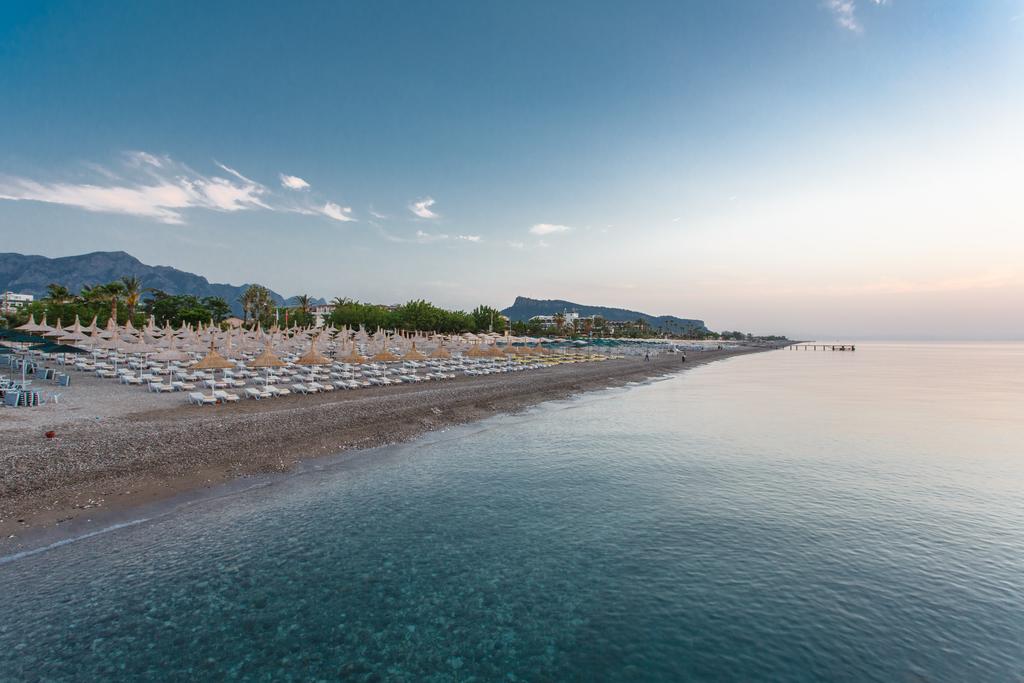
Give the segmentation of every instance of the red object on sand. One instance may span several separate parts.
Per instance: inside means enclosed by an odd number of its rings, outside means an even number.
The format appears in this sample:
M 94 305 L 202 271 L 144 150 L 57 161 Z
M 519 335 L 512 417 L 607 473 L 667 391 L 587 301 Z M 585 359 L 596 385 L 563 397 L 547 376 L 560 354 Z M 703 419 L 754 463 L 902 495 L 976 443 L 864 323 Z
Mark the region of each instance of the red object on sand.
M 53 431 L 48 431 L 44 434 L 46 438 L 51 439 L 55 438 L 57 432 Z

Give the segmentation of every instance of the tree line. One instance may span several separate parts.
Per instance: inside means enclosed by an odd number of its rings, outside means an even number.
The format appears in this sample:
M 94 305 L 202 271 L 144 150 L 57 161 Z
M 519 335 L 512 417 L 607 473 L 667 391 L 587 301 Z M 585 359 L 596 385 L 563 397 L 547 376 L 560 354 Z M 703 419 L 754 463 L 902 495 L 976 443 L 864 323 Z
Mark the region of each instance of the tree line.
M 519 336 L 618 337 L 650 338 L 670 334 L 692 338 L 735 340 L 771 339 L 783 341 L 785 337 L 759 337 L 737 331 L 711 332 L 707 330 L 654 329 L 642 319 L 611 324 L 599 316 L 567 322 L 565 315 L 555 314 L 553 324 L 534 321 L 508 323 L 497 308 L 481 305 L 470 311 L 444 309 L 422 299 L 412 300 L 397 306 L 386 306 L 338 296 L 331 303 L 331 313 L 323 319 L 326 325 L 420 331 L 435 331 L 445 333 L 484 332 L 511 333 Z M 33 314 L 38 322 L 45 315 L 51 325 L 59 321 L 69 326 L 77 315 L 84 325 L 94 318 L 102 328 L 111 318 L 120 325 L 130 320 L 136 326 L 143 326 L 151 315 L 158 325 L 221 323 L 233 314 L 231 305 L 221 297 L 197 297 L 192 295 L 172 294 L 153 288 L 144 288 L 138 277 L 129 276 L 104 284 L 85 286 L 76 294 L 60 284 L 50 284 L 44 297 L 5 316 L 0 321 L 10 327 L 22 324 Z M 243 313 L 243 324 L 310 326 L 315 323 L 313 298 L 308 295 L 297 296 L 293 306 L 279 306 L 267 286 L 252 284 L 237 301 Z
M 12 327 L 25 323 L 32 315 L 38 322 L 45 316 L 49 324 L 54 325 L 59 320 L 66 326 L 71 325 L 77 316 L 84 325 L 95 319 L 100 327 L 106 326 L 112 318 L 118 325 L 131 321 L 134 326 L 144 325 L 151 315 L 159 325 L 169 324 L 220 322 L 231 314 L 231 306 L 221 297 L 197 297 L 190 295 L 173 295 L 154 288 L 144 288 L 138 277 L 130 276 L 104 284 L 83 286 L 77 293 L 58 283 L 49 284 L 45 296 L 5 316 L 7 325 Z

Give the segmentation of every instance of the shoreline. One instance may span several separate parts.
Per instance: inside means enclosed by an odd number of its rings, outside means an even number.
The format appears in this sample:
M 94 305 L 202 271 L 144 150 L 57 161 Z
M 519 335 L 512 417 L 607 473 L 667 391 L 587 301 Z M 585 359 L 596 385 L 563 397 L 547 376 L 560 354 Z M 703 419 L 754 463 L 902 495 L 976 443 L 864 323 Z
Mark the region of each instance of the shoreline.
M 502 414 L 519 412 L 540 403 L 669 374 L 676 374 L 715 361 L 765 350 L 756 348 L 690 353 L 684 366 L 676 355 L 656 356 L 649 362 L 632 358 L 549 368 L 511 375 L 459 378 L 451 381 L 254 401 L 203 409 L 176 403 L 155 408 L 151 402 L 140 401 L 139 410 L 101 420 L 76 416 L 56 424 L 57 438 L 47 439 L 36 429 L 8 429 L 0 434 L 0 555 L 21 552 L 32 538 L 56 531 L 87 531 L 94 518 L 106 518 L 202 492 L 250 477 L 291 472 L 300 463 L 325 456 L 407 442 L 424 434 Z

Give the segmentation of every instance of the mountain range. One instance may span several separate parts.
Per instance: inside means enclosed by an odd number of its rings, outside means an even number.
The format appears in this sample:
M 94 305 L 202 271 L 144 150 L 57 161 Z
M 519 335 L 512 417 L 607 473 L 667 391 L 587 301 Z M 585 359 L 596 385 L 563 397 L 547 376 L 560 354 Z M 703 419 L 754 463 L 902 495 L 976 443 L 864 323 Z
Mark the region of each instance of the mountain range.
M 46 295 L 48 284 L 57 283 L 76 293 L 84 286 L 102 284 L 128 276 L 138 277 L 144 287 L 161 290 L 170 294 L 222 297 L 237 315 L 241 314 L 239 299 L 249 284 L 235 285 L 209 282 L 205 277 L 167 266 L 146 265 L 126 252 L 114 251 L 53 258 L 15 253 L 0 253 L 0 291 L 32 294 L 38 298 Z M 512 306 L 501 311 L 513 321 L 525 321 L 536 315 L 552 315 L 565 312 L 576 312 L 583 316 L 599 315 L 610 321 L 617 321 L 642 319 L 654 328 L 670 331 L 706 330 L 703 320 L 654 315 L 626 309 L 581 304 L 563 300 L 541 300 L 518 296 Z M 287 306 L 295 305 L 296 297 L 286 298 L 271 290 L 271 295 L 278 305 Z M 326 304 L 325 299 L 313 299 L 313 304 Z
M 693 330 L 698 331 L 706 330 L 704 320 L 681 318 L 669 315 L 657 316 L 626 309 L 587 305 L 561 300 L 540 300 L 517 296 L 512 306 L 501 311 L 513 321 L 526 321 L 535 316 L 542 315 L 554 315 L 560 313 L 575 312 L 584 317 L 598 315 L 609 321 L 635 321 L 641 318 L 653 328 L 671 331 Z
M 14 253 L 0 253 L 0 290 L 32 294 L 37 297 L 45 296 L 48 284 L 57 283 L 76 293 L 85 285 L 103 284 L 128 276 L 138 277 L 144 287 L 158 289 L 171 294 L 222 297 L 236 314 L 241 314 L 241 307 L 238 300 L 249 284 L 235 285 L 209 282 L 205 277 L 166 266 L 153 266 L 145 264 L 125 251 L 95 252 L 73 256 L 54 258 Z M 294 305 L 295 297 L 287 299 L 272 290 L 271 295 L 279 306 Z M 321 299 L 314 299 L 314 304 L 327 303 Z

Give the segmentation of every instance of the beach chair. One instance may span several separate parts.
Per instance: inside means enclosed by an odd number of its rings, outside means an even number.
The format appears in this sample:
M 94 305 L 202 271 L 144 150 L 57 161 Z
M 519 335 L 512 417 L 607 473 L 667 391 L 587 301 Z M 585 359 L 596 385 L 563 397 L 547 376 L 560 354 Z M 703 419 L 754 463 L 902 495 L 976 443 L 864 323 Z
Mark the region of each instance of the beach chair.
M 266 392 L 263 392 L 256 388 L 252 387 L 248 387 L 243 390 L 247 398 L 258 400 L 264 398 L 265 394 L 269 396 L 273 395 Z
M 214 396 L 218 399 L 224 402 L 236 402 L 240 400 L 240 397 L 236 394 L 226 391 L 222 390 L 218 390 L 214 392 Z
M 215 397 L 206 395 L 199 392 L 191 392 L 188 396 L 188 400 L 189 404 L 197 405 L 201 406 L 214 404 L 218 401 Z

